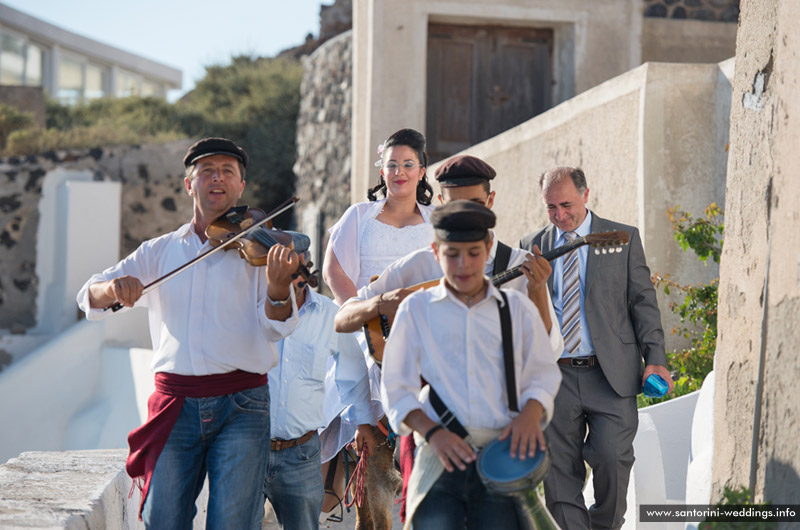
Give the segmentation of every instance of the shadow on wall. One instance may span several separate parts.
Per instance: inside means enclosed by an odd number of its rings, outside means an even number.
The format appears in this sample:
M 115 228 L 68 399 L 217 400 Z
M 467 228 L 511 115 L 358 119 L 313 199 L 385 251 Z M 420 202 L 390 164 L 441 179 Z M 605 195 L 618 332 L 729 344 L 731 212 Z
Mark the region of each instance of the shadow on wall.
M 800 477 L 791 462 L 787 463 L 774 458 L 767 463 L 765 473 L 764 496 L 764 500 L 776 504 L 787 504 L 796 503 L 798 498 L 797 496 L 800 491 Z

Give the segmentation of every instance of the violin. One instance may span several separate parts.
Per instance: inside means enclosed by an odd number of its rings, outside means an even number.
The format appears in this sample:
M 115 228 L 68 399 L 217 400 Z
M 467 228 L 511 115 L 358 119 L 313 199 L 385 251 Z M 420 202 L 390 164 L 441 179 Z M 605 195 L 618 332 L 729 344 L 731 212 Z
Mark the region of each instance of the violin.
M 264 223 L 269 223 L 271 219 L 293 207 L 300 200 L 293 196 L 268 214 L 264 214 L 259 220 L 254 220 L 250 215 L 250 221 L 242 221 L 233 233 L 217 234 L 224 237 L 224 241 L 220 241 L 210 249 L 143 287 L 142 295 L 146 294 L 157 287 L 217 252 L 221 250 L 227 250 L 232 245 L 252 232 L 259 230 Z M 120 302 L 116 301 L 103 310 L 119 311 L 123 307 Z M 314 287 L 319 283 L 313 274 L 306 281 Z M 241 224 L 248 224 L 242 227 Z M 292 236 L 285 234 L 290 238 Z
M 267 255 L 271 247 L 278 244 L 294 249 L 294 241 L 291 234 L 271 227 L 271 223 L 267 221 L 266 225 L 253 230 L 225 246 L 225 250 L 236 249 L 241 257 L 253 266 L 265 266 L 267 261 Z M 244 205 L 233 207 L 207 227 L 205 234 L 211 246 L 216 247 L 223 244 L 255 224 L 263 221 L 268 216 L 265 212 L 257 208 L 251 208 Z M 298 286 L 302 288 L 306 283 L 315 289 L 318 285 L 318 276 L 309 269 L 314 266 L 312 262 L 304 263 L 301 256 L 301 262 L 293 278 L 300 276 L 305 280 Z

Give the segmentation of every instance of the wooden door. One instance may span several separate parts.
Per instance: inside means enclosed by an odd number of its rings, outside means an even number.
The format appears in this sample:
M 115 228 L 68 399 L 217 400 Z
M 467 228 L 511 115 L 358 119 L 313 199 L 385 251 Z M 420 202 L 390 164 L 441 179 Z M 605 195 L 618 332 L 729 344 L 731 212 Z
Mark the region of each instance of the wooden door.
M 428 43 L 426 133 L 431 161 L 435 162 L 511 128 L 548 109 L 551 104 L 553 30 L 512 27 L 433 24 L 429 25 Z

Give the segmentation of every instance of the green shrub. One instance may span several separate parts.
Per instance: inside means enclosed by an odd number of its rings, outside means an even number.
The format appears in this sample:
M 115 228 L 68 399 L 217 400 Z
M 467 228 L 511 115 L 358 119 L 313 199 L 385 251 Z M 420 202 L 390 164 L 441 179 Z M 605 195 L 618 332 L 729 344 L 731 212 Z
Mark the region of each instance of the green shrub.
M 181 133 L 166 131 L 144 135 L 124 125 L 116 126 L 104 122 L 88 126 L 75 127 L 67 130 L 49 129 L 24 129 L 15 131 L 9 135 L 5 152 L 8 156 L 12 154 L 17 156 L 41 153 L 53 150 L 68 148 L 91 148 L 103 145 L 129 145 L 164 142 L 184 138 Z
M 653 283 L 667 294 L 674 292 L 684 294 L 682 303 L 670 303 L 670 310 L 680 318 L 680 327 L 673 328 L 672 333 L 681 335 L 689 339 L 690 347 L 667 352 L 667 358 L 676 385 L 672 393 L 662 398 L 648 398 L 641 394 L 636 399 L 640 408 L 699 390 L 706 375 L 713 370 L 713 362 L 716 346 L 717 331 L 718 277 L 709 283 L 693 286 L 683 285 L 671 279 L 669 274 L 662 275 L 654 274 Z M 671 222 L 675 239 L 684 251 L 691 249 L 703 263 L 710 257 L 714 262 L 719 263 L 722 248 L 723 212 L 714 202 L 706 209 L 704 218 L 696 219 L 689 213 L 680 210 L 677 206 L 667 212 Z
M 773 529 L 778 527 L 778 523 L 774 522 L 761 521 L 751 522 L 729 522 L 709 521 L 710 518 L 698 525 L 698 530 L 766 530 Z M 723 493 L 723 499 L 716 503 L 716 506 L 721 508 L 726 507 L 769 506 L 771 502 L 765 502 L 758 504 L 753 504 L 752 495 L 749 489 L 743 486 L 734 489 L 726 486 Z
M 4 149 L 7 143 L 8 138 L 13 132 L 26 129 L 33 124 L 33 117 L 32 113 L 18 110 L 16 107 L 0 103 L 0 150 Z

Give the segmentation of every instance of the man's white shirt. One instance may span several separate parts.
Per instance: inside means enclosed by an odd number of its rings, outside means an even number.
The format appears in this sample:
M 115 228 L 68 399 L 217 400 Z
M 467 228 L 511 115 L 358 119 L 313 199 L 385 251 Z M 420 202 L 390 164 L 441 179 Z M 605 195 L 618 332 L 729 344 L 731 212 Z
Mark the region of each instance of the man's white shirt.
M 292 314 L 286 321 L 269 320 L 264 312 L 267 299 L 267 282 L 264 268 L 251 266 L 236 253 L 222 250 L 199 262 L 141 297 L 134 306 L 148 308 L 150 331 L 154 353 L 152 371 L 197 376 L 225 373 L 237 370 L 263 374 L 278 362 L 275 343 L 292 332 L 298 323 L 298 314 L 293 290 L 291 296 Z M 112 312 L 89 308 L 88 288 L 91 284 L 127 275 L 135 277 L 146 285 L 193 259 L 211 248 L 208 242 L 202 243 L 188 223 L 175 231 L 145 242 L 121 262 L 90 278 L 77 295 L 78 304 L 90 321 L 107 317 Z

